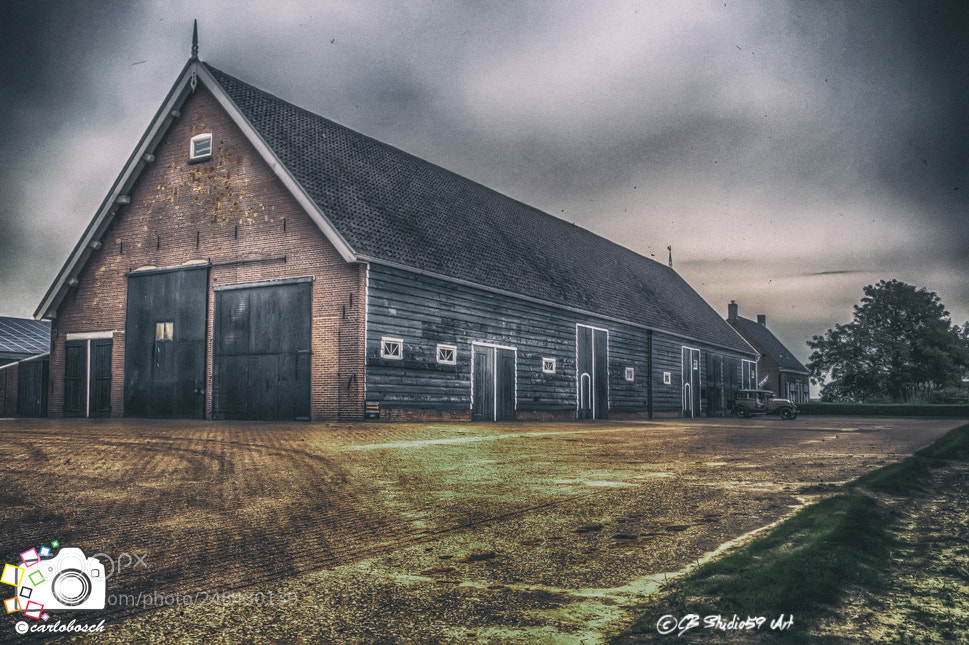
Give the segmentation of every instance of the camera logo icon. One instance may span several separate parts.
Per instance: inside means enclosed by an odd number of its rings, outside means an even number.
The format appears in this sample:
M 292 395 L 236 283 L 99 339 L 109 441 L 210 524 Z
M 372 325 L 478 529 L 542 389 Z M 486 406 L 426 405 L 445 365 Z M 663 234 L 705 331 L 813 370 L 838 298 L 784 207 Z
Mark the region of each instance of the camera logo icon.
M 23 566 L 5 565 L 1 581 L 17 588 L 17 596 L 4 601 L 8 613 L 20 610 L 29 618 L 47 620 L 46 611 L 83 610 L 105 609 L 106 581 L 104 565 L 95 557 L 86 557 L 80 548 L 61 548 L 54 557 L 44 558 L 51 553 L 49 547 L 43 547 L 39 555 L 34 548 L 22 554 Z
M 80 548 L 62 548 L 56 557 L 40 561 L 37 566 L 44 579 L 41 583 L 33 586 L 29 575 L 21 591 L 28 587 L 32 589 L 29 598 L 43 605 L 47 610 L 84 610 L 104 608 L 106 592 L 104 567 L 95 557 L 86 557 Z

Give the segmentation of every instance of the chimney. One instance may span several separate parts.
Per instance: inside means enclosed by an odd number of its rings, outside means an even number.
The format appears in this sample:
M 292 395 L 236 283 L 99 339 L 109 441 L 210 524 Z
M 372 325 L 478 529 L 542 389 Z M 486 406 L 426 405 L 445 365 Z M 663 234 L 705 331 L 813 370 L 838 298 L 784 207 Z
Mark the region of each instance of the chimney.
M 766 315 L 764 314 L 760 314 L 758 315 L 757 316 L 757 323 L 763 326 L 766 327 Z
M 735 321 L 738 316 L 738 306 L 733 299 L 728 305 L 728 321 Z

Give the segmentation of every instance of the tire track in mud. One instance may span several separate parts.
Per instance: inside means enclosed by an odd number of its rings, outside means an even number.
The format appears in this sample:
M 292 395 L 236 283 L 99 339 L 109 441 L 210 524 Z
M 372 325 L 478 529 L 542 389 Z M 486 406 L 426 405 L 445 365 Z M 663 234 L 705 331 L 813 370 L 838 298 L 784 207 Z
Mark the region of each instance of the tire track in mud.
M 251 429 L 222 424 L 195 434 L 162 428 L 137 432 L 100 432 L 104 426 L 81 423 L 67 431 L 16 436 L 0 431 L 5 447 L 1 454 L 0 486 L 14 492 L 0 511 L 0 542 L 6 562 L 17 562 L 20 551 L 57 538 L 64 544 L 83 548 L 86 554 L 103 553 L 117 561 L 122 554 L 143 555 L 145 565 L 117 572 L 108 582 L 109 596 L 214 594 L 309 571 L 340 565 L 392 549 L 416 538 L 410 522 L 375 504 L 374 486 L 357 480 L 341 465 L 338 452 L 306 450 L 302 432 Z M 132 613 L 137 609 L 116 604 L 105 609 L 110 616 Z

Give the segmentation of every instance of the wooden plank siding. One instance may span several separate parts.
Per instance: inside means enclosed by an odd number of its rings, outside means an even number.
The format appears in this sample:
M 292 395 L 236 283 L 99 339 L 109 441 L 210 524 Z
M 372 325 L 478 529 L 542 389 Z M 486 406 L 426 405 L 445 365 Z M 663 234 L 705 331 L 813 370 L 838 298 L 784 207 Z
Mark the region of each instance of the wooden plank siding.
M 366 345 L 366 399 L 380 404 L 382 410 L 409 409 L 455 412 L 470 418 L 472 395 L 472 344 L 485 343 L 517 349 L 517 412 L 569 416 L 577 412 L 576 325 L 583 325 L 608 330 L 609 411 L 613 414 L 648 415 L 651 390 L 654 413 L 669 415 L 681 412 L 681 347 L 700 347 L 702 356 L 708 353 L 738 358 L 742 355 L 659 332 L 649 333 L 646 329 L 476 288 L 374 263 L 369 268 Z M 381 359 L 381 338 L 402 339 L 402 359 Z M 437 344 L 457 346 L 456 365 L 437 363 Z M 543 358 L 556 359 L 555 373 L 543 373 Z M 633 381 L 626 381 L 626 368 L 633 368 Z M 663 372 L 671 372 L 671 384 L 664 384 Z M 653 355 L 650 363 L 650 336 Z

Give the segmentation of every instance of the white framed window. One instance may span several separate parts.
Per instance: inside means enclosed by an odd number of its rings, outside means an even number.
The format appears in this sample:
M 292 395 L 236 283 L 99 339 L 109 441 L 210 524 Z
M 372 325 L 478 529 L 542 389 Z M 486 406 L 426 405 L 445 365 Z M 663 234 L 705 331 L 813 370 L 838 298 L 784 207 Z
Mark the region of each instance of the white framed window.
M 173 322 L 157 322 L 155 326 L 155 340 L 160 341 L 173 340 Z
M 192 137 L 190 144 L 190 161 L 202 161 L 211 157 L 212 151 L 212 133 L 204 133 Z
M 454 365 L 456 364 L 456 354 L 457 350 L 456 346 L 452 345 L 438 344 L 436 353 L 437 355 L 437 361 L 439 364 Z
M 625 367 L 625 380 L 630 382 L 635 380 L 635 371 L 633 367 Z
M 670 385 L 672 381 L 671 380 L 671 372 L 664 372 L 663 375 L 663 381 L 665 385 Z
M 556 373 L 556 358 L 542 358 L 542 369 L 543 373 L 550 374 Z
M 401 360 L 403 357 L 403 340 L 401 339 L 383 337 L 385 338 L 381 338 L 380 353 L 382 359 Z

